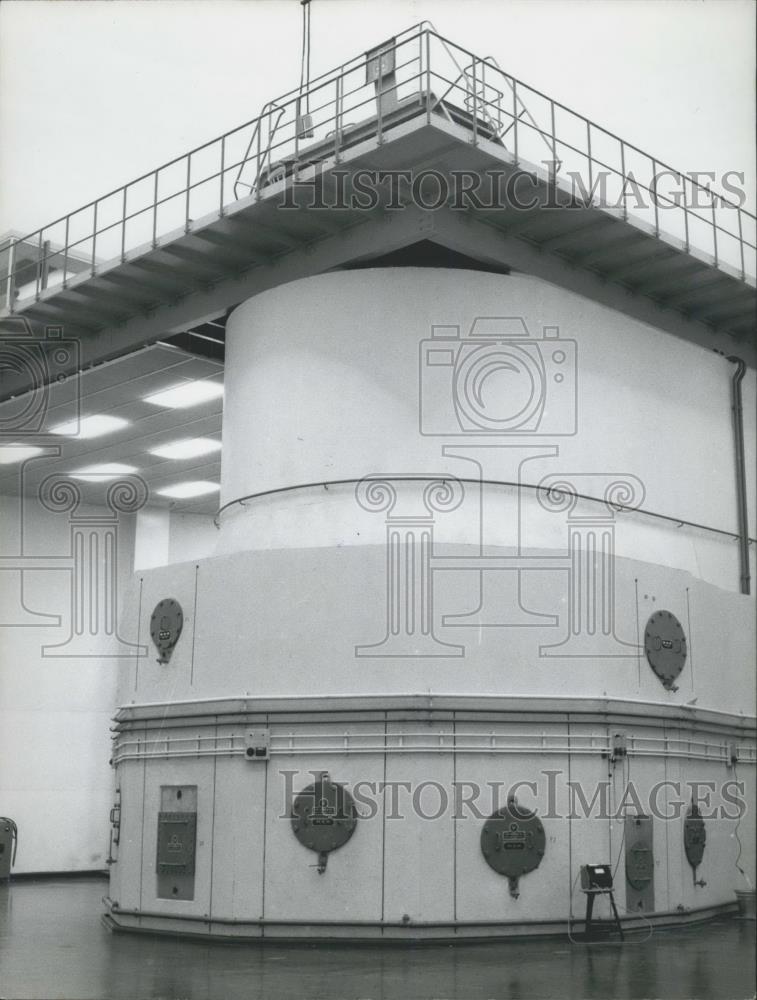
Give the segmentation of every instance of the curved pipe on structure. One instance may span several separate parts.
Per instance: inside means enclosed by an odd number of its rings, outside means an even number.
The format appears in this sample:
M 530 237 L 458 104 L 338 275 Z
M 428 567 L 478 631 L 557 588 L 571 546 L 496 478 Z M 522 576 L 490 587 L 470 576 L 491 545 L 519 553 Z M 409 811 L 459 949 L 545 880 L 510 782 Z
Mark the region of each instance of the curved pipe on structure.
M 732 378 L 732 405 L 736 467 L 740 557 L 741 578 L 741 592 L 746 595 L 750 594 L 750 573 L 748 527 L 748 513 L 746 479 L 744 443 L 743 408 L 741 386 L 746 370 L 746 364 L 741 358 L 732 355 L 726 359 L 737 366 Z

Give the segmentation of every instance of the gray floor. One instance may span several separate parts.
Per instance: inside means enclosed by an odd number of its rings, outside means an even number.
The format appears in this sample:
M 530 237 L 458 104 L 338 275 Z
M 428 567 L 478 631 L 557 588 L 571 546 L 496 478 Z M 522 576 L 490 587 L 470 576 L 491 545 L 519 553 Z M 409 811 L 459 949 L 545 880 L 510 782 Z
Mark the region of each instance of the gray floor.
M 47 998 L 85 1000 L 179 1000 L 348 1000 L 493 1000 L 543 998 L 701 998 L 705 1000 L 753 998 L 755 990 L 754 923 L 725 918 L 688 928 L 656 931 L 646 942 L 640 932 L 633 943 L 576 945 L 563 938 L 449 946 L 328 946 L 265 944 L 223 945 L 110 933 L 99 922 L 107 882 L 96 879 L 62 879 L 38 881 L 20 880 L 0 887 L 0 999 Z

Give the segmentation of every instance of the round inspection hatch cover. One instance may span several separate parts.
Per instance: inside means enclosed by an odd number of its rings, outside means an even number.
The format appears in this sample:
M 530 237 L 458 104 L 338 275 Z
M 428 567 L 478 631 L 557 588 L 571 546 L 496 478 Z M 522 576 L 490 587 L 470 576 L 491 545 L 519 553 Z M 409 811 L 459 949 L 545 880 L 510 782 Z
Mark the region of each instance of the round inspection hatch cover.
M 183 626 L 183 612 L 181 606 L 175 598 L 163 598 L 156 606 L 151 616 L 150 623 L 150 633 L 159 655 L 158 662 L 164 664 L 169 662 L 171 654 L 179 639 Z
M 485 823 L 481 833 L 481 851 L 486 861 L 493 870 L 511 879 L 515 879 L 537 868 L 544 856 L 546 839 L 543 825 L 536 814 L 512 802 L 496 811 Z
M 686 637 L 680 622 L 670 611 L 660 610 L 650 617 L 645 628 L 644 644 L 646 656 L 651 668 L 666 688 L 671 688 L 683 669 L 687 654 L 687 646 Z
M 308 786 L 296 796 L 292 806 L 291 820 L 293 833 L 301 844 L 311 850 L 321 853 L 327 853 L 341 847 L 350 839 L 356 827 L 358 815 L 353 798 L 343 786 L 324 778 Z

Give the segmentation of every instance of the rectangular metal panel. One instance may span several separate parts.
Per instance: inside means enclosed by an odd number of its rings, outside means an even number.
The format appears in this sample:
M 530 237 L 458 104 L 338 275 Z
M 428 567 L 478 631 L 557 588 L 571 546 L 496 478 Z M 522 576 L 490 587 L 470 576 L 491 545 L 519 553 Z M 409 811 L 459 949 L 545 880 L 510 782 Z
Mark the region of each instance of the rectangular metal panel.
M 195 874 L 196 821 L 196 813 L 160 812 L 158 819 L 157 874 Z
M 189 900 L 194 899 L 197 814 L 197 786 L 161 786 L 160 810 L 158 814 L 157 847 L 156 855 L 157 897 L 166 899 Z

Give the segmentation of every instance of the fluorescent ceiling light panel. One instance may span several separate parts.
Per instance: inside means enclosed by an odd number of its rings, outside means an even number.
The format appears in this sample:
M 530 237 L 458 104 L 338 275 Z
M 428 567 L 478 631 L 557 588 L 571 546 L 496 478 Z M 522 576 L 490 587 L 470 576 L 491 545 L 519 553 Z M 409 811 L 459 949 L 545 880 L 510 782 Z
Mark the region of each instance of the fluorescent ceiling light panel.
M 150 450 L 150 454 L 163 458 L 176 460 L 192 458 L 216 452 L 221 449 L 221 442 L 210 438 L 199 437 L 181 439 L 159 446 Z
M 72 478 L 90 482 L 106 482 L 118 478 L 117 476 L 131 474 L 137 472 L 136 468 L 129 465 L 118 463 L 102 463 L 86 467 L 72 472 L 71 473 Z
M 196 497 L 206 495 L 220 490 L 220 484 L 208 481 L 187 481 L 155 491 L 160 495 L 176 499 L 183 499 Z
M 24 461 L 42 453 L 43 449 L 39 447 L 19 444 L 15 443 L 10 443 L 6 445 L 0 445 L 0 465 L 8 465 Z
M 99 414 L 68 421 L 51 428 L 52 433 L 82 439 L 94 438 L 117 431 L 127 425 L 128 421 L 122 418 L 104 414 Z
M 216 399 L 223 395 L 223 383 L 201 380 L 184 382 L 183 383 L 144 397 L 144 401 L 152 405 L 170 408 L 186 408 Z

